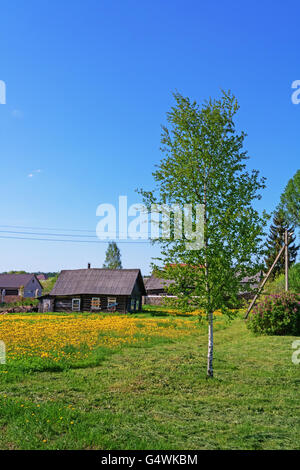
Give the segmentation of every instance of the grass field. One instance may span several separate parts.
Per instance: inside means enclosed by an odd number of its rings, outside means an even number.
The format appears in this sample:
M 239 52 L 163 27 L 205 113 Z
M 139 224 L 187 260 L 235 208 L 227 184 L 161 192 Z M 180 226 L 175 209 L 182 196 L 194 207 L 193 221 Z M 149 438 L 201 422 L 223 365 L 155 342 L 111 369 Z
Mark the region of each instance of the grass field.
M 247 330 L 242 319 L 238 317 L 229 324 L 220 315 L 215 318 L 215 379 L 206 379 L 206 356 L 207 342 L 206 325 L 199 325 L 197 316 L 181 316 L 163 309 L 147 308 L 146 312 L 140 315 L 50 314 L 12 314 L 0 316 L 0 340 L 5 341 L 7 349 L 7 363 L 0 366 L 0 449 L 275 449 L 300 449 L 299 399 L 300 367 L 291 362 L 293 337 L 256 337 Z

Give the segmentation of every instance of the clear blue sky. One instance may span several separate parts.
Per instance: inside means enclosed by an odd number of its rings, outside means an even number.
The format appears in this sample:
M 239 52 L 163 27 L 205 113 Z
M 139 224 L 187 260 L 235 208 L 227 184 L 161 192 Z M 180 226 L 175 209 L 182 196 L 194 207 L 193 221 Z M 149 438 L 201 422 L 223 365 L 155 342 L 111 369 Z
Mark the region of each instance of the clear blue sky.
M 267 179 L 267 187 L 259 204 L 260 209 L 273 210 L 288 180 L 299 167 L 299 140 L 300 106 L 291 103 L 291 83 L 300 78 L 299 61 L 299 3 L 295 1 L 255 1 L 143 0 L 96 0 L 7 0 L 1 2 L 0 21 L 0 77 L 7 85 L 7 105 L 0 105 L 0 128 L 1 182 L 0 187 L 1 225 L 8 225 L 95 230 L 97 205 L 104 202 L 116 204 L 118 195 L 128 195 L 130 204 L 140 200 L 134 188 L 152 189 L 151 173 L 160 158 L 160 125 L 165 122 L 165 114 L 173 103 L 172 91 L 176 90 L 200 102 L 209 97 L 218 97 L 220 88 L 231 89 L 238 99 L 241 107 L 238 117 L 238 126 L 247 132 L 246 146 L 250 156 L 249 166 L 258 169 Z M 83 267 L 90 261 L 94 267 L 102 267 L 106 245 L 0 239 L 0 271 L 12 269 L 39 270 L 54 270 Z M 159 251 L 148 244 L 137 245 L 119 244 L 124 267 L 140 267 L 145 275 L 148 271 L 151 257 Z

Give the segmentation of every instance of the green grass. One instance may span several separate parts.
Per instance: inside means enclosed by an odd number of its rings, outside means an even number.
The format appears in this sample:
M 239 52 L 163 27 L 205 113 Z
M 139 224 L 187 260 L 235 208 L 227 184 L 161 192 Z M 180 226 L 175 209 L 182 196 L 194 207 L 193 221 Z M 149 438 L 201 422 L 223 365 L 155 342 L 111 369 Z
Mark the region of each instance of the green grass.
M 201 327 L 196 335 L 170 341 L 162 338 L 157 338 L 144 346 L 124 347 L 108 354 L 104 353 L 100 360 L 75 368 L 66 368 L 59 371 L 32 371 L 22 375 L 0 374 L 0 449 L 242 449 L 299 449 L 299 402 L 300 366 L 291 362 L 293 337 L 275 337 L 255 336 L 247 330 L 243 321 L 239 318 L 226 327 L 222 325 L 215 333 L 215 379 L 206 379 L 206 359 L 207 337 L 205 328 Z M 145 320 L 150 316 L 160 315 L 158 310 L 150 309 L 138 318 Z M 187 318 L 187 322 L 196 320 Z

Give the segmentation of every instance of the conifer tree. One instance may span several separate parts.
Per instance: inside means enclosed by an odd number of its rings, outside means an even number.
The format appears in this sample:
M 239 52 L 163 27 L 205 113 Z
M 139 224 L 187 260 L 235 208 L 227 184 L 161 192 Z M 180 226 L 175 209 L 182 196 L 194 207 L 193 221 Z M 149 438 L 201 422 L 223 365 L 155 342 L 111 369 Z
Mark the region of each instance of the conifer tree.
M 273 219 L 273 223 L 270 228 L 270 232 L 267 241 L 267 248 L 265 254 L 265 261 L 266 271 L 268 271 L 272 265 L 277 255 L 281 248 L 284 243 L 284 234 L 286 229 L 290 232 L 292 232 L 292 228 L 287 222 L 284 213 L 279 209 L 275 211 Z M 297 252 L 299 247 L 294 244 L 296 237 L 291 235 L 289 238 L 290 242 L 288 247 L 289 259 L 289 267 L 295 262 L 297 256 Z M 281 256 L 274 268 L 271 274 L 271 279 L 273 279 L 277 276 L 285 271 L 285 261 L 283 256 Z

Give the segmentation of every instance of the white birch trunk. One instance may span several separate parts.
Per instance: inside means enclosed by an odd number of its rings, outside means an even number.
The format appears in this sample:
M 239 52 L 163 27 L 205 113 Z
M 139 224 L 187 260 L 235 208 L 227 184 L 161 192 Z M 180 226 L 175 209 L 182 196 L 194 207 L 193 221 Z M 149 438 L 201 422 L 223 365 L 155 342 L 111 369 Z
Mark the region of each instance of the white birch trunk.
M 207 374 L 209 377 L 213 377 L 213 314 L 211 311 L 209 314 L 208 339 L 208 346 L 207 365 Z

